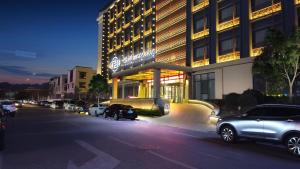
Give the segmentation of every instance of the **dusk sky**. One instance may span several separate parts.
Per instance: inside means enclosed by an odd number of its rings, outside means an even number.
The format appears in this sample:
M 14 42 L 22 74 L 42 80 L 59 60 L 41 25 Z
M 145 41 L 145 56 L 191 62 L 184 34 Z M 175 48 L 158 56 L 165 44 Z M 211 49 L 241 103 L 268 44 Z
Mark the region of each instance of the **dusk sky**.
M 38 83 L 47 82 L 50 77 L 63 73 L 77 65 L 88 66 L 95 68 L 97 63 L 97 24 L 96 20 L 99 10 L 106 6 L 109 0 L 0 0 L 0 82 L 21 83 Z

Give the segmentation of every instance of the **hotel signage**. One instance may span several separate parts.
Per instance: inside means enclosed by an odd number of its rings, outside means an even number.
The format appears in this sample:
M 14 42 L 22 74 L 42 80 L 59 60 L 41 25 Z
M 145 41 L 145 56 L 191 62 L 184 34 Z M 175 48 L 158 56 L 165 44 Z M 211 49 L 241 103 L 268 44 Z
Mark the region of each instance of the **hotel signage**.
M 136 66 L 134 65 L 142 64 L 146 62 L 150 61 L 154 59 L 156 54 L 155 49 L 153 49 L 144 53 L 142 53 L 135 55 L 126 56 L 121 59 L 120 59 L 121 57 L 116 56 L 111 59 L 110 64 L 110 68 L 113 72 L 117 72 L 120 68 L 131 67 Z

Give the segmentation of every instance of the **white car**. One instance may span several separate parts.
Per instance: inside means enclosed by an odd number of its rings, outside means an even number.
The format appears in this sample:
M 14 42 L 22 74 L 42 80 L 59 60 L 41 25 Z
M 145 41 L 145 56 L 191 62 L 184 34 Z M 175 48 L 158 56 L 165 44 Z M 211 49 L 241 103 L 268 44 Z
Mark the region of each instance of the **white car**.
M 1 101 L 0 104 L 2 106 L 3 110 L 7 111 L 9 114 L 10 115 L 13 117 L 15 116 L 15 114 L 17 111 L 18 110 L 15 105 L 14 102 L 10 101 Z
M 107 107 L 107 106 L 100 104 L 94 104 L 90 106 L 89 111 L 89 115 L 96 116 L 102 115 L 104 112 L 104 111 Z
M 75 111 L 75 101 L 67 101 L 69 102 L 65 102 L 63 106 L 64 108 L 64 110 L 69 111 Z

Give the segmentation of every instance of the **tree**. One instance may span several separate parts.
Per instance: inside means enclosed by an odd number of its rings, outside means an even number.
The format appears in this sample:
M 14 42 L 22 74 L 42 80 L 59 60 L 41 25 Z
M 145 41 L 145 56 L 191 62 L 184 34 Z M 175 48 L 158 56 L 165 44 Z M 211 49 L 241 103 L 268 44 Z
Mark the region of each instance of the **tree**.
M 89 87 L 89 92 L 90 92 L 96 95 L 97 101 L 98 105 L 99 103 L 100 98 L 104 98 L 107 95 L 109 88 L 107 81 L 107 79 L 101 75 L 99 74 L 98 74 L 94 76 L 93 77 L 90 82 Z
M 270 29 L 265 40 L 266 46 L 263 51 L 262 55 L 256 58 L 253 65 L 253 74 L 260 74 L 265 76 L 266 82 L 272 82 L 272 85 L 279 84 L 283 82 L 287 83 L 289 90 L 289 97 L 292 98 L 293 94 L 293 87 L 297 77 L 299 76 L 299 72 L 300 66 L 299 68 L 300 46 L 300 29 L 298 29 L 290 36 L 286 37 L 279 31 L 274 29 Z

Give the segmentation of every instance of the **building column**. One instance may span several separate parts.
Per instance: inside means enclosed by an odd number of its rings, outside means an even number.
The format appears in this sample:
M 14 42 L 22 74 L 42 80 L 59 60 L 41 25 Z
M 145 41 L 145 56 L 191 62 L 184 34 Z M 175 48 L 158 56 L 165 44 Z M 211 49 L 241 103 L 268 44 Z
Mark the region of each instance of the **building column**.
M 217 1 L 215 0 L 209 0 L 209 11 L 213 11 L 209 13 L 210 24 L 209 35 L 209 46 L 211 46 L 209 50 L 209 63 L 212 64 L 216 63 L 216 58 L 218 55 L 218 45 L 217 30 L 216 30 L 218 19 L 217 11 L 218 13 L 217 6 Z
M 281 1 L 283 8 L 283 17 L 284 33 L 287 35 L 291 35 L 295 29 L 296 17 L 296 9 L 294 4 L 295 2 L 291 0 L 283 0 Z
M 123 82 L 122 87 L 122 99 L 125 99 L 125 84 Z
M 140 81 L 139 83 L 138 94 L 138 98 L 145 98 L 146 97 L 145 94 L 146 94 L 145 90 L 146 86 L 143 81 Z
M 249 18 L 250 8 L 250 1 L 246 0 L 242 0 L 241 2 L 240 0 L 240 23 L 241 21 L 240 26 L 240 47 L 241 53 L 240 57 L 243 58 L 250 57 L 250 43 L 253 43 L 251 42 L 250 41 L 250 35 L 251 37 L 250 28 L 250 22 Z
M 112 99 L 118 99 L 118 78 L 113 78 L 112 81 Z
M 190 85 L 190 78 L 188 77 L 190 77 L 186 72 L 183 79 L 183 94 L 184 92 L 183 97 L 183 101 L 184 103 L 188 103 L 189 99 L 189 95 L 190 91 L 189 93 L 190 86 L 189 83 Z
M 160 98 L 160 72 L 161 74 L 160 69 L 154 69 L 153 76 L 153 98 Z

